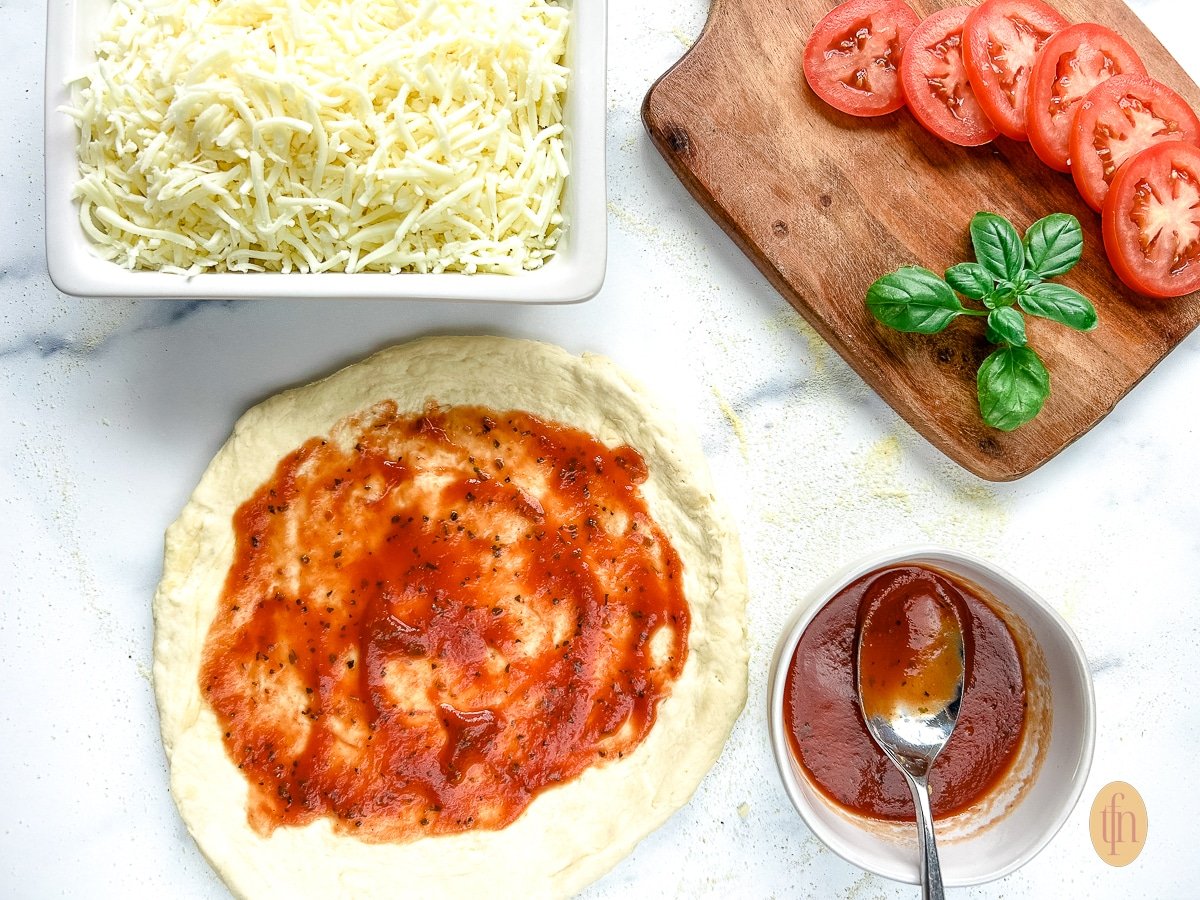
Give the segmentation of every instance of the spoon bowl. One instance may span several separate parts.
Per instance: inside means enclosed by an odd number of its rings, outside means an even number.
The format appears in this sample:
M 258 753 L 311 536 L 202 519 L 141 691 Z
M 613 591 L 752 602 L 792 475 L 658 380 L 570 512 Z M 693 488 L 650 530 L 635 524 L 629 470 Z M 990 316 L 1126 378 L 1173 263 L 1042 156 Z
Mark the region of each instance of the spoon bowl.
M 965 683 L 967 646 L 962 629 L 963 615 L 953 597 L 941 594 L 893 591 L 876 598 L 859 616 L 855 662 L 855 679 L 860 705 L 868 733 L 903 774 L 912 794 L 915 807 L 923 898 L 942 898 L 945 893 L 938 859 L 927 776 L 936 758 L 948 742 L 957 723 Z

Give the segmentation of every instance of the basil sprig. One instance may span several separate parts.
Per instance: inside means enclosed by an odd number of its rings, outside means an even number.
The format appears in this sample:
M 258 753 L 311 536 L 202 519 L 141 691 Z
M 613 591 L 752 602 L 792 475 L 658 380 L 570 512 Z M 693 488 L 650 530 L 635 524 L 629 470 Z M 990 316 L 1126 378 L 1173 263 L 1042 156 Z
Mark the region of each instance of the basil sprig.
M 1097 314 L 1091 302 L 1073 289 L 1047 281 L 1072 269 L 1082 256 L 1083 238 L 1080 222 L 1072 215 L 1058 212 L 1034 222 L 1022 237 L 1008 220 L 994 213 L 977 212 L 970 224 L 970 234 L 977 261 L 950 266 L 942 279 L 928 269 L 906 266 L 875 281 L 867 291 L 866 304 L 878 321 L 898 331 L 925 334 L 938 333 L 961 315 L 986 318 L 986 339 L 999 347 L 982 362 L 977 374 L 978 402 L 984 422 L 995 428 L 1008 432 L 1030 421 L 1040 412 L 1050 392 L 1050 376 L 1043 362 L 1027 342 L 1025 314 L 1048 319 L 1083 332 L 1097 327 Z M 981 309 L 965 305 L 959 295 L 983 305 Z

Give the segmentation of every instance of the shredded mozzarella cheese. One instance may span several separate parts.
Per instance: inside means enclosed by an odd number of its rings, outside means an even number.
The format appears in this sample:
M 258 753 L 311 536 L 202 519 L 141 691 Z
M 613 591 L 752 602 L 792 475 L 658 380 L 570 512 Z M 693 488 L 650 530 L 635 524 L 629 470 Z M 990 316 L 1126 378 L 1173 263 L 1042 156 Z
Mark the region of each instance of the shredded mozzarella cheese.
M 552 256 L 562 230 L 561 199 L 568 170 L 563 144 L 563 106 L 569 73 L 564 61 L 569 12 L 552 0 L 115 0 L 98 42 L 95 62 L 73 86 L 73 106 L 65 111 L 78 122 L 81 178 L 75 189 L 82 227 L 102 256 L 129 268 L 175 272 L 252 271 L 516 272 L 539 267 Z

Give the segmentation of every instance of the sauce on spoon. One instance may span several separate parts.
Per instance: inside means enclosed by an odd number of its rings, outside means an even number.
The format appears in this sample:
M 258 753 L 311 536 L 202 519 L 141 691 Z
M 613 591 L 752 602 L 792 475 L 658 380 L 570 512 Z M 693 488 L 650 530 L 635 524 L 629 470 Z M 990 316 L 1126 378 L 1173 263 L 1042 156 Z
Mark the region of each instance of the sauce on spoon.
M 966 616 L 965 607 L 960 614 L 954 604 L 962 600 L 957 591 L 933 590 L 926 579 L 912 579 L 876 596 L 872 606 L 861 605 L 859 612 L 859 680 L 863 711 L 867 718 L 924 717 L 933 716 L 960 699 L 959 682 L 965 656 L 960 620 Z

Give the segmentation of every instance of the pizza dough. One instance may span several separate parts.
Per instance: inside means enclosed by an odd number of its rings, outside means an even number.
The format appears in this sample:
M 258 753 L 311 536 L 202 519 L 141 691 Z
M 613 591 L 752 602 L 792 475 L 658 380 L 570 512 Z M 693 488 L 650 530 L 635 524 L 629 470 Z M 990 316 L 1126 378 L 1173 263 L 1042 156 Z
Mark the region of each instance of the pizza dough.
M 569 897 L 605 872 L 686 801 L 718 756 L 746 697 L 747 659 L 744 618 L 746 585 L 739 543 L 725 514 L 716 504 L 698 442 L 682 434 L 613 363 L 594 355 L 575 357 L 551 345 L 491 337 L 427 338 L 387 350 L 318 382 L 277 396 L 246 412 L 207 470 L 180 517 L 167 532 L 164 574 L 155 598 L 155 686 L 173 793 L 189 831 L 237 896 L 346 897 L 434 896 Z M 381 400 L 393 400 L 402 412 L 417 413 L 431 403 L 523 411 L 582 430 L 609 446 L 630 445 L 644 457 L 650 476 L 640 488 L 654 520 L 669 537 L 682 562 L 691 619 L 687 660 L 646 739 L 624 758 L 586 769 L 576 778 L 539 794 L 521 816 L 504 828 L 425 837 L 406 843 L 371 843 L 337 832 L 326 818 L 301 827 L 280 827 L 264 838 L 247 821 L 248 784 L 226 753 L 217 717 L 201 695 L 199 676 L 203 649 L 234 554 L 233 512 L 269 478 L 284 455 Z

